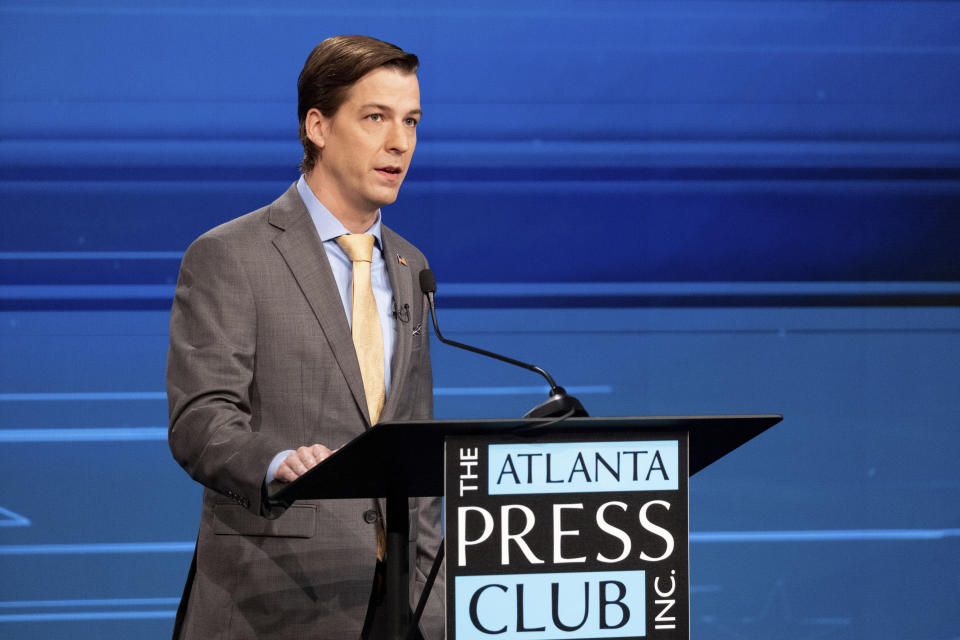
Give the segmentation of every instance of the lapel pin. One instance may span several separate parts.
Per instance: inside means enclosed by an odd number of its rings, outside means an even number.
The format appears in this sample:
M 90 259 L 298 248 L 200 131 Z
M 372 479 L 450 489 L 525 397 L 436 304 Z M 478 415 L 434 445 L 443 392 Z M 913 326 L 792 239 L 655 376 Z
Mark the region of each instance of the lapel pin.
M 403 257 L 399 254 L 397 254 L 397 258 L 399 263 L 404 266 L 407 266 L 407 263 L 404 257 Z

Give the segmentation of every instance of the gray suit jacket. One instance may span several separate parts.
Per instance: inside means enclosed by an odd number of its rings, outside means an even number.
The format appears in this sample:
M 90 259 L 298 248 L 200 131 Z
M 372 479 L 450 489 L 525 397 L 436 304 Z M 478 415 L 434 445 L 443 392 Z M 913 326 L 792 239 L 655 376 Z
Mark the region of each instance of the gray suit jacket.
M 193 576 L 182 622 L 181 638 L 216 639 L 358 638 L 366 612 L 376 560 L 376 535 L 371 516 L 372 500 L 299 501 L 286 510 L 266 503 L 262 485 L 268 464 L 277 452 L 316 442 L 336 449 L 370 427 L 360 371 L 347 320 L 321 241 L 294 184 L 274 203 L 209 231 L 191 244 L 182 261 L 171 317 L 167 380 L 170 414 L 169 444 L 175 458 L 193 478 L 205 486 Z M 396 304 L 410 306 L 410 322 L 398 321 L 390 391 L 380 421 L 432 418 L 432 377 L 428 347 L 427 312 L 417 282 L 426 260 L 417 249 L 384 225 L 382 235 L 384 254 Z M 411 600 L 415 606 L 440 541 L 440 499 L 410 500 Z M 428 640 L 443 638 L 444 570 L 440 573 L 420 628 Z

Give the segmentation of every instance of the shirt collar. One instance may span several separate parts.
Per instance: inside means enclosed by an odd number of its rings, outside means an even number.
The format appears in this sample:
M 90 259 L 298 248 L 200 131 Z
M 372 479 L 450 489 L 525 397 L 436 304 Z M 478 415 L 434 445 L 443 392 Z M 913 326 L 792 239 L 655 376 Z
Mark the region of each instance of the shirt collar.
M 350 233 L 340 221 L 319 201 L 306 183 L 305 179 L 302 175 L 297 183 L 297 190 L 307 209 L 320 237 L 323 242 L 331 241 L 340 236 Z M 375 236 L 375 245 L 382 252 L 381 227 L 381 215 L 378 209 L 375 222 L 365 233 Z

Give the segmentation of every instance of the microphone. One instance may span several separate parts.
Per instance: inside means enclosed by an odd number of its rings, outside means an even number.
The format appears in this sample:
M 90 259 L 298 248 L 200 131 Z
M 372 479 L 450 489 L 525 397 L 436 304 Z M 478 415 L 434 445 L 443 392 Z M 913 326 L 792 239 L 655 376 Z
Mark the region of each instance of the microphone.
M 395 300 L 393 303 L 392 315 L 394 318 L 399 320 L 403 323 L 408 323 L 410 319 L 409 310 L 409 304 L 404 303 L 403 307 L 399 307 Z
M 499 360 L 537 373 L 544 377 L 550 387 L 549 398 L 529 411 L 523 418 L 547 418 L 586 417 L 588 414 L 578 399 L 567 394 L 564 388 L 556 384 L 552 377 L 542 368 L 482 349 L 444 338 L 438 325 L 434 303 L 434 294 L 437 288 L 435 277 L 431 270 L 427 268 L 420 271 L 419 276 L 420 286 L 428 301 L 433 326 L 438 339 L 445 344 Z

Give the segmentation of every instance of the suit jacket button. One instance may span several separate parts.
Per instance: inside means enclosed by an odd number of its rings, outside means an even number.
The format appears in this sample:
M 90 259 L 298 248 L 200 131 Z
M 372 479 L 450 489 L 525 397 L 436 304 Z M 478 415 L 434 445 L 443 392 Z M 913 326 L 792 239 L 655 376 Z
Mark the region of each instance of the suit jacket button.
M 365 522 L 371 524 L 377 522 L 377 515 L 375 510 L 371 509 L 364 512 L 363 517 Z

